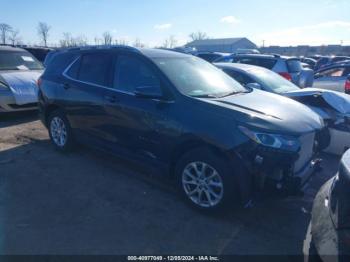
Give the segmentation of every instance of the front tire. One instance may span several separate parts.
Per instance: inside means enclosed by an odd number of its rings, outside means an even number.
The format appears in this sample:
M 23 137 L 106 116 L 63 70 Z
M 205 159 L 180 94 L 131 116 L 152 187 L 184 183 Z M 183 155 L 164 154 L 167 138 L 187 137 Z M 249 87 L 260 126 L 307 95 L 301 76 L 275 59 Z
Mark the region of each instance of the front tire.
M 232 207 L 237 200 L 237 187 L 234 179 L 234 175 L 227 160 L 219 157 L 209 149 L 205 148 L 199 148 L 190 151 L 182 156 L 178 162 L 175 169 L 175 173 L 181 193 L 187 201 L 195 208 L 206 211 L 217 211 L 226 209 L 231 203 Z
M 72 131 L 69 123 L 63 112 L 59 110 L 58 110 L 51 113 L 48 119 L 48 123 L 49 135 L 52 143 L 56 149 L 62 152 L 67 152 L 71 150 L 73 148 L 74 142 Z

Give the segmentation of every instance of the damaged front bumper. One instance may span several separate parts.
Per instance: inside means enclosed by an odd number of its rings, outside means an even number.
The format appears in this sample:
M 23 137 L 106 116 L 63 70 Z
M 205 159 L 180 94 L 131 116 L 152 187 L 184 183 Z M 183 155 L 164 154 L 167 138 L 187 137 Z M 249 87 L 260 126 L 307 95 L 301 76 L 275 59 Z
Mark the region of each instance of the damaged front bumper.
M 301 139 L 302 143 L 302 149 L 298 152 L 290 152 L 259 146 L 252 142 L 239 151 L 240 159 L 245 163 L 245 167 L 251 175 L 254 191 L 264 191 L 267 189 L 272 189 L 285 192 L 292 195 L 296 194 L 305 189 L 307 183 L 314 173 L 320 170 L 321 163 L 321 159 L 318 158 L 318 145 L 321 144 L 328 146 L 327 142 L 321 141 L 322 135 L 323 130 L 316 133 L 304 134 Z

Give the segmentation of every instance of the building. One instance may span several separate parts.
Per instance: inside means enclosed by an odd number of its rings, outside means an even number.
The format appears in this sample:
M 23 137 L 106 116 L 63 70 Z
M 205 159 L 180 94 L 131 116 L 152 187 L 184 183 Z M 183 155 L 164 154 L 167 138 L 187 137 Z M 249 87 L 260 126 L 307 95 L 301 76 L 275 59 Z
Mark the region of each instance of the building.
M 197 51 L 220 52 L 227 53 L 233 53 L 237 52 L 238 49 L 257 49 L 257 46 L 247 38 L 226 38 L 224 39 L 214 39 L 196 40 L 187 44 L 186 43 L 186 47 L 191 48 L 196 48 Z

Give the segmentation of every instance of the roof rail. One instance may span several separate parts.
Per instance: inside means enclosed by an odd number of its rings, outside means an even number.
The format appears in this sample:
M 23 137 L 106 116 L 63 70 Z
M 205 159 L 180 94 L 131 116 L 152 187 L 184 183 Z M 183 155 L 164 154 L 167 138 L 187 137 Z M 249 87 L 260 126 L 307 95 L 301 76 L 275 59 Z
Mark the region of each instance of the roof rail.
M 123 49 L 136 52 L 140 52 L 137 48 L 129 46 L 121 45 L 90 45 L 88 46 L 70 47 L 58 49 L 57 51 L 60 52 L 79 51 L 88 50 L 92 50 L 109 49 Z

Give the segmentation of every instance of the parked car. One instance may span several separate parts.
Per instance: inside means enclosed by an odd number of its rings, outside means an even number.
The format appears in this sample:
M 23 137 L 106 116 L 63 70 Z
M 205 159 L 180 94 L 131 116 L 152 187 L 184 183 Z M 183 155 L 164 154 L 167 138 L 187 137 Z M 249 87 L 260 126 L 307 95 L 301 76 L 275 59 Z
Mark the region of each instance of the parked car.
M 23 49 L 24 49 L 32 54 L 36 59 L 42 63 L 44 62 L 46 57 L 48 53 L 54 50 L 55 49 L 50 48 L 38 47 L 23 47 Z
M 247 89 L 211 64 L 194 56 L 156 49 L 139 49 L 128 47 L 104 47 L 99 49 L 74 49 L 55 54 L 39 81 L 39 105 L 41 119 L 48 129 L 52 143 L 59 151 L 68 151 L 75 141 L 113 153 L 122 157 L 137 160 L 156 168 L 163 174 L 168 174 L 175 178 L 181 191 L 187 200 L 196 207 L 207 210 L 218 209 L 232 205 L 239 199 L 244 203 L 249 200 L 255 189 L 265 187 L 265 180 L 280 188 L 299 189 L 307 180 L 317 167 L 316 154 L 319 134 L 324 127 L 322 119 L 308 108 L 293 100 L 258 90 Z
M 8 112 L 12 112 L 37 109 L 37 101 L 38 103 L 37 93 L 38 89 L 36 84 L 38 79 L 42 73 L 43 67 L 37 59 L 28 52 L 22 49 L 12 47 L 2 46 L 0 49 L 0 113 Z
M 290 98 L 302 103 L 307 106 L 312 110 L 320 115 L 326 124 L 328 131 L 323 134 L 322 144 L 321 148 L 330 153 L 341 155 L 350 147 L 350 96 L 336 92 L 327 90 L 312 88 L 302 89 L 272 71 L 263 68 L 250 65 L 219 63 L 215 65 L 244 86 L 263 90 L 269 92 L 282 95 Z
M 346 60 L 350 60 L 350 57 L 346 56 L 323 56 L 325 57 L 321 57 L 317 62 L 315 66 L 315 69 L 316 71 L 322 69 L 331 65 L 335 63 L 341 62 Z
M 314 71 L 310 69 L 303 68 L 299 59 L 292 57 L 287 57 L 276 55 L 260 55 L 256 54 L 252 55 L 250 53 L 246 55 L 233 55 L 221 58 L 215 61 L 217 64 L 222 62 L 227 63 L 235 63 L 248 64 L 263 67 L 267 69 L 271 70 L 279 74 L 288 80 L 303 88 L 312 86 L 314 77 Z
M 229 55 L 228 53 L 211 52 L 199 52 L 195 53 L 195 56 L 199 57 L 205 60 L 206 61 L 211 63 L 216 60 L 222 57 Z
M 347 151 L 342 158 L 338 175 L 326 183 L 321 189 L 315 198 L 312 213 L 312 217 L 308 231 L 304 243 L 304 247 L 305 261 L 335 261 L 344 262 L 349 261 L 350 253 L 350 166 L 350 151 Z
M 316 65 L 317 62 L 318 61 L 312 58 L 306 57 L 301 57 L 300 60 L 301 62 L 309 65 L 309 68 L 314 69 Z
M 314 83 L 313 87 L 318 88 L 336 91 L 345 93 L 350 94 L 350 63 L 342 63 L 340 64 L 336 64 L 332 66 L 330 66 L 316 72 L 315 77 Z

